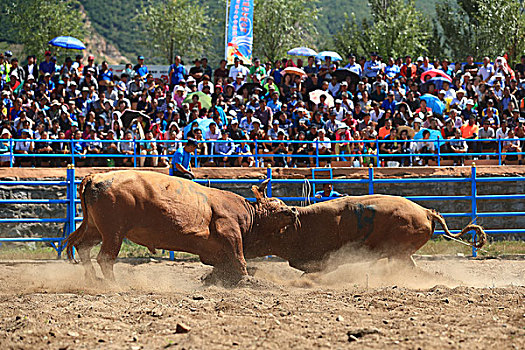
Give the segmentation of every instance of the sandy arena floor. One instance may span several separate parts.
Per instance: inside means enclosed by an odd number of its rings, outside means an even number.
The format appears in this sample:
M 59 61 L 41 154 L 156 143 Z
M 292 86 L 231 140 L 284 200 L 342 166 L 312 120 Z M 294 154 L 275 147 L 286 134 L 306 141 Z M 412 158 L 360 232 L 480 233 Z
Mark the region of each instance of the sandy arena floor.
M 372 267 L 362 264 L 346 265 L 329 274 L 315 277 L 301 277 L 301 273 L 278 261 L 257 261 L 249 264 L 256 267 L 255 277 L 249 278 L 235 289 L 203 285 L 200 279 L 212 269 L 194 261 L 161 262 L 145 260 L 120 261 L 116 266 L 117 285 L 87 285 L 82 280 L 82 267 L 62 261 L 27 262 L 0 262 L 0 349 L 257 349 L 353 348 L 358 349 L 525 349 L 525 260 L 471 260 L 467 259 L 419 260 L 416 271 L 392 268 L 381 262 Z M 178 323 L 190 327 L 187 333 L 176 332 Z

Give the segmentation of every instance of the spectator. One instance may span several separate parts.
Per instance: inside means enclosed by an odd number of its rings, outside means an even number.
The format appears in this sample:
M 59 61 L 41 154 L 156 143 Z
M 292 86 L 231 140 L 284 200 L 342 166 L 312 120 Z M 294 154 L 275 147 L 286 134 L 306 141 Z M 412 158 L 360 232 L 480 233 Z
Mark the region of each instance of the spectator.
M 185 145 L 174 152 L 170 170 L 170 175 L 184 178 L 192 181 L 195 177 L 195 175 L 192 171 L 191 166 L 191 158 L 197 147 L 197 141 L 194 139 L 188 139 Z
M 522 161 L 523 155 L 521 154 L 515 154 L 507 155 L 507 153 L 522 153 L 522 148 L 520 147 L 520 143 L 518 139 L 515 135 L 513 130 L 509 129 L 507 136 L 504 140 L 502 144 L 502 150 L 503 154 L 502 157 L 502 161 L 505 165 L 507 161 L 514 161 L 518 160 L 518 164 L 522 165 Z
M 324 185 L 323 183 L 323 190 L 315 193 L 315 197 L 319 199 L 324 198 L 336 198 L 345 196 L 345 195 L 333 190 L 333 186 L 329 183 L 325 183 Z
M 245 138 L 241 140 L 240 144 L 236 147 L 235 154 L 238 156 L 236 164 L 237 166 L 246 167 L 252 167 L 254 164 L 254 158 L 252 157 L 252 153 L 250 149 L 250 148 L 246 142 L 246 140 L 249 140 L 247 136 L 245 136 Z
M 144 56 L 141 55 L 137 57 L 137 63 L 133 68 L 133 70 L 139 77 L 144 78 L 148 73 L 148 68 L 144 63 Z
M 158 155 L 157 146 L 157 145 L 154 141 L 153 135 L 150 131 L 145 134 L 145 140 L 149 142 L 141 142 L 140 145 L 140 154 L 144 156 L 154 156 Z M 156 157 L 151 157 L 151 163 L 153 167 L 156 167 L 158 163 L 158 158 Z M 144 167 L 146 161 L 146 157 L 141 157 L 139 158 L 140 166 Z
M 421 142 L 417 142 L 416 147 L 417 153 L 420 154 L 431 154 L 435 153 L 435 142 L 433 141 L 429 141 L 430 135 L 430 131 L 426 130 L 424 130 L 422 134 L 423 138 Z M 426 155 L 424 156 L 420 156 L 419 166 L 420 165 L 428 165 L 428 160 L 433 159 L 433 156 Z
M 218 156 L 222 156 L 223 157 L 214 158 L 214 160 L 217 165 L 224 166 L 228 165 L 233 166 L 235 163 L 235 158 L 230 156 L 234 153 L 235 149 L 235 145 L 232 140 L 229 136 L 229 132 L 225 130 L 225 132 L 221 134 L 221 142 L 215 143 L 214 154 Z
M 451 152 L 458 154 L 466 153 L 468 148 L 467 143 L 463 140 L 461 139 L 462 135 L 461 136 L 461 131 L 456 129 L 455 134 L 455 138 L 451 139 L 449 143 Z M 454 165 L 459 165 L 463 166 L 464 164 L 464 157 L 460 156 L 456 157 L 453 157 L 454 163 Z

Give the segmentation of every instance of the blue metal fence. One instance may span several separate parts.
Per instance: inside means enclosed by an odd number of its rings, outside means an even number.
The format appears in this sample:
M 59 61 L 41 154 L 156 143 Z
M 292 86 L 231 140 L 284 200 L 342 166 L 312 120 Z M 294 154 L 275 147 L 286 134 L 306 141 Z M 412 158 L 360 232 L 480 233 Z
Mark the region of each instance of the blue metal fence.
M 468 217 L 475 223 L 478 217 L 502 217 L 525 216 L 525 212 L 478 212 L 478 201 L 493 200 L 525 200 L 525 194 L 519 194 L 477 195 L 477 183 L 518 181 L 525 183 L 525 177 L 514 176 L 510 177 L 477 177 L 476 166 L 472 165 L 471 175 L 466 177 L 420 178 L 387 179 L 374 177 L 374 167 L 369 167 L 368 178 L 358 179 L 282 179 L 273 177 L 272 168 L 267 168 L 267 178 L 270 182 L 267 188 L 268 196 L 272 196 L 272 184 L 302 184 L 306 182 L 320 184 L 328 183 L 337 184 L 362 184 L 367 186 L 369 194 L 374 194 L 374 184 L 429 183 L 461 183 L 470 184 L 470 195 L 444 196 L 409 196 L 405 198 L 416 201 L 442 201 L 467 200 L 471 202 L 471 212 L 459 213 L 441 213 L 445 217 Z M 67 190 L 67 199 L 0 199 L 0 204 L 22 203 L 27 204 L 67 204 L 66 218 L 0 218 L 0 223 L 64 223 L 64 228 L 59 237 L 25 238 L 0 238 L 0 242 L 41 242 L 48 243 L 56 249 L 59 258 L 64 248 L 63 241 L 69 234 L 75 230 L 76 223 L 82 220 L 82 216 L 77 216 L 77 205 L 81 203 L 77 196 L 76 186 L 81 182 L 75 179 L 75 170 L 74 166 L 68 166 L 65 181 L 0 181 L 0 186 L 65 186 Z M 197 183 L 208 186 L 230 184 L 256 184 L 261 182 L 265 179 L 195 179 Z M 525 229 L 488 229 L 487 234 L 525 234 Z M 286 202 L 312 201 L 327 200 L 329 198 L 303 197 L 277 197 Z M 434 233 L 441 236 L 445 231 L 439 230 Z M 477 257 L 477 251 L 473 247 L 472 255 Z M 450 230 L 456 234 L 460 230 Z M 473 231 L 473 240 L 477 239 Z M 171 251 L 170 258 L 175 257 Z M 256 198 L 246 198 L 252 201 Z
M 422 157 L 434 157 L 439 167 L 444 158 L 466 159 L 466 157 L 491 157 L 498 160 L 498 165 L 503 165 L 503 159 L 508 156 L 516 156 L 523 157 L 525 153 L 523 149 L 519 152 L 505 152 L 503 145 L 509 142 L 521 142 L 525 145 L 525 139 L 465 139 L 452 141 L 465 141 L 469 147 L 475 143 L 479 146 L 483 142 L 491 142 L 494 147 L 494 152 L 478 152 L 470 151 L 463 153 L 442 152 L 441 146 L 450 143 L 451 139 L 385 140 L 358 140 L 336 141 L 260 140 L 203 140 L 198 142 L 210 145 L 211 153 L 204 155 L 195 154 L 193 158 L 193 167 L 200 167 L 199 160 L 221 158 L 225 157 L 230 159 L 252 157 L 256 167 L 260 166 L 264 160 L 269 158 L 312 159 L 315 166 L 319 167 L 321 162 L 331 160 L 353 158 L 368 158 L 373 159 L 373 164 L 377 167 L 381 167 L 381 160 Z M 186 140 L 64 140 L 48 139 L 44 140 L 14 139 L 7 139 L 0 142 L 8 142 L 8 152 L 0 154 L 0 157 L 7 157 L 12 168 L 15 164 L 15 158 L 32 158 L 45 159 L 56 158 L 66 160 L 74 165 L 80 160 L 98 158 L 121 159 L 133 159 L 133 167 L 137 167 L 139 158 L 170 158 L 170 154 L 141 154 L 141 146 L 150 143 L 164 146 L 168 144 L 183 144 Z M 17 142 L 27 142 L 30 141 L 36 143 L 65 143 L 69 145 L 67 153 L 16 153 L 15 146 Z M 416 153 L 412 147 L 409 152 L 392 154 L 381 152 L 381 145 L 388 143 L 406 143 L 413 145 L 425 142 L 435 143 L 435 153 Z M 75 145 L 79 143 L 85 144 L 96 143 L 100 144 L 113 143 L 120 145 L 126 145 L 128 149 L 133 150 L 133 154 L 124 154 L 120 152 L 109 152 L 80 154 L 75 152 Z M 289 146 L 295 144 L 308 144 L 310 148 L 310 154 L 297 154 L 289 153 L 285 154 L 259 153 L 260 144 L 278 144 L 283 142 Z M 213 146 L 217 143 L 233 143 L 238 144 L 245 143 L 251 146 L 253 153 L 248 155 L 231 154 L 227 155 L 215 154 Z M 335 144 L 361 144 L 372 152 L 367 153 L 339 153 L 321 154 L 323 144 L 330 144 L 332 149 Z

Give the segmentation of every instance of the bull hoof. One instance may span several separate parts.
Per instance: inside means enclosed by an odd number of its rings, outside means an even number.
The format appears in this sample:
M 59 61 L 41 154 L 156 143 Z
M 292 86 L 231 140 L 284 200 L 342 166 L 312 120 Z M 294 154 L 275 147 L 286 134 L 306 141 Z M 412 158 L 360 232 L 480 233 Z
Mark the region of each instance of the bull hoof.
M 210 273 L 202 277 L 201 279 L 205 285 L 216 285 L 226 287 L 232 287 L 236 286 L 243 277 L 243 275 L 229 271 L 221 269 L 214 268 Z
M 255 275 L 259 269 L 257 267 L 253 266 L 248 266 L 247 269 L 248 275 L 251 276 L 255 276 Z

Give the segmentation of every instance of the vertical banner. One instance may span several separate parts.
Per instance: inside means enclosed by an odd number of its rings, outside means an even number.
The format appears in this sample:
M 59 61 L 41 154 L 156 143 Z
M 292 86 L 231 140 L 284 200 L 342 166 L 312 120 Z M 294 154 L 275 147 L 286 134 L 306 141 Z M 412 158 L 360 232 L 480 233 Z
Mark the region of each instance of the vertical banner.
M 230 4 L 227 28 L 226 59 L 229 64 L 233 64 L 235 57 L 238 57 L 244 64 L 252 64 L 253 27 L 253 22 L 254 0 L 231 0 Z

